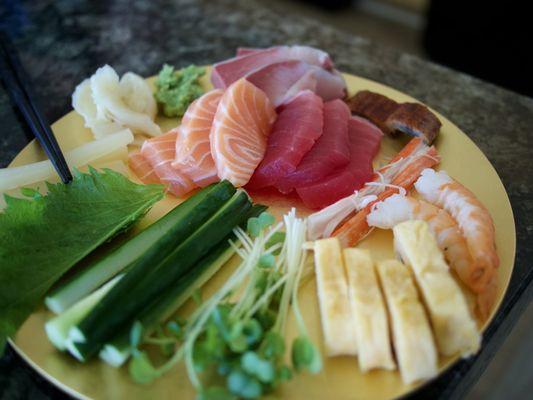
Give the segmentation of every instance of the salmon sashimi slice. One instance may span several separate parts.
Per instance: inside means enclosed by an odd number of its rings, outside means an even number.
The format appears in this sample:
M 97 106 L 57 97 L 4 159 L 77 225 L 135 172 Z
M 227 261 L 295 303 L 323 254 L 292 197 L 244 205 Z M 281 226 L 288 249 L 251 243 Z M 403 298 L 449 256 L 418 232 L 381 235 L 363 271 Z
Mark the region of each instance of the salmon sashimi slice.
M 372 162 L 379 149 L 383 133 L 378 127 L 366 120 L 358 117 L 350 117 L 348 124 L 348 129 L 350 144 L 350 162 L 344 167 L 320 181 L 305 187 L 300 187 L 295 190 L 308 208 L 323 208 L 343 198 L 352 194 L 366 183 L 372 179 L 373 173 Z
M 308 153 L 303 158 L 294 171 L 278 181 L 275 186 L 283 193 L 288 193 L 297 187 L 307 186 L 324 178 L 338 169 L 347 165 L 350 160 L 350 151 L 348 131 L 348 121 L 350 118 L 350 112 L 348 106 L 342 101 L 338 99 L 324 103 L 323 122 L 323 133 Z
M 267 148 L 265 156 L 246 187 L 252 189 L 259 189 L 274 185 L 277 181 L 296 169 L 297 166 L 305 155 L 312 147 L 318 138 L 322 135 L 323 113 L 323 103 L 321 98 L 309 90 L 301 92 L 288 103 L 278 108 L 278 117 L 273 127 L 267 143 Z
M 140 152 L 137 152 L 129 154 L 128 159 L 128 165 L 131 169 L 143 183 L 147 184 L 156 183 L 160 183 L 159 179 L 155 172 L 154 168 L 151 165 Z
M 164 134 L 153 138 L 144 142 L 141 149 L 142 156 L 150 163 L 161 183 L 167 186 L 168 191 L 179 197 L 183 196 L 195 188 L 197 186 L 186 175 L 171 165 L 175 158 L 175 145 L 178 129 L 174 129 Z
M 224 92 L 218 88 L 205 94 L 191 103 L 182 119 L 175 146 L 176 155 L 172 166 L 185 174 L 198 186 L 204 187 L 218 180 L 217 170 L 211 153 L 209 137 L 214 117 L 219 103 Z
M 230 86 L 223 95 L 216 112 L 210 134 L 211 153 L 214 159 L 218 175 L 221 180 L 226 179 L 236 186 L 242 186 L 247 183 L 264 156 L 268 136 L 276 119 L 276 111 L 265 93 L 243 78 Z

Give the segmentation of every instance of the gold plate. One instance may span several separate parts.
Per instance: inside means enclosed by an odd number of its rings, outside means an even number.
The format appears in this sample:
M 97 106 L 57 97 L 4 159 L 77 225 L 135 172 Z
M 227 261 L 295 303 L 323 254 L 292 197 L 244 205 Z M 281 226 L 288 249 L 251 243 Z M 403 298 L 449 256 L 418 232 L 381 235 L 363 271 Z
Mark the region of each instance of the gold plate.
M 43 324 L 53 315 L 43 307 L 32 314 L 23 325 L 11 343 L 19 354 L 44 377 L 68 393 L 77 397 L 101 399 L 194 399 L 194 393 L 182 365 L 150 385 L 145 386 L 135 384 L 130 380 L 126 368 L 115 369 L 98 360 L 94 360 L 86 364 L 80 364 L 71 357 L 56 350 L 47 339 Z M 492 319 L 503 298 L 510 280 L 514 263 L 516 239 L 514 221 L 511 206 L 503 185 L 491 164 L 471 140 L 456 126 L 438 113 L 442 125 L 441 132 L 436 143 L 437 148 L 442 157 L 440 168 L 445 170 L 474 192 L 490 211 L 496 227 L 496 241 L 501 264 L 499 270 L 499 291 L 494 309 L 489 320 L 482 327 L 483 331 Z M 364 374 L 359 371 L 356 358 L 352 357 L 325 358 L 323 371 L 319 375 L 300 374 L 273 395 L 277 398 L 300 399 L 387 399 L 402 396 L 412 391 L 421 384 L 403 385 L 398 372 L 376 371 Z M 90 131 L 84 127 L 81 117 L 74 112 L 70 112 L 52 125 L 53 129 L 63 149 L 68 150 L 92 139 Z M 322 345 L 322 336 L 314 281 L 310 280 L 301 290 L 301 304 L 307 324 L 313 340 Z M 378 260 L 393 257 L 392 236 L 390 231 L 376 230 L 359 245 L 371 250 L 374 259 Z M 399 101 L 417 101 L 407 95 L 375 82 L 351 75 L 344 75 L 351 94 L 363 89 L 375 91 Z M 11 162 L 12 167 L 37 161 L 46 158 L 34 140 Z M 143 220 L 141 226 L 153 222 L 179 202 L 174 198 L 168 197 L 156 204 Z M 384 138 L 376 164 L 394 155 L 407 141 Z M 270 203 L 273 213 L 279 216 L 295 205 L 300 216 L 310 213 L 299 203 L 293 203 L 289 200 L 278 200 Z M 204 293 L 209 293 L 226 279 L 232 266 L 225 266 L 206 286 Z M 457 361 L 459 357 L 440 358 L 439 365 L 441 372 Z M 176 120 L 158 119 L 165 130 L 177 124 Z M 295 332 L 295 325 L 291 315 L 288 326 L 289 340 Z M 192 304 L 185 304 L 184 309 L 190 308 Z M 258 201 L 269 199 L 253 198 Z

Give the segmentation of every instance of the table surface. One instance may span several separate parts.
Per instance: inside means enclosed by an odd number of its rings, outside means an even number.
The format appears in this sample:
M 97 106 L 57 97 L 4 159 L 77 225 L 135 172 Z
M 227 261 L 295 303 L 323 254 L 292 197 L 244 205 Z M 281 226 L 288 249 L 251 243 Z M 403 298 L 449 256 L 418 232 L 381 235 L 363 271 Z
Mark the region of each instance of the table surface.
M 328 50 L 340 70 L 378 81 L 404 92 L 424 102 L 450 119 L 472 138 L 494 165 L 508 192 L 514 212 L 518 238 L 515 268 L 508 291 L 500 310 L 484 336 L 483 347 L 477 356 L 460 362 L 436 380 L 411 396 L 415 398 L 461 398 L 479 377 L 533 296 L 531 263 L 533 258 L 533 221 L 533 177 L 529 155 L 533 136 L 533 100 L 446 68 L 342 32 L 314 21 L 280 14 L 267 8 L 266 2 L 243 0 L 200 1 L 186 0 L 123 0 L 101 1 L 67 0 L 55 1 L 4 2 L 0 9 L 0 24 L 12 32 L 23 63 L 33 79 L 34 88 L 49 121 L 54 121 L 71 110 L 70 97 L 75 86 L 102 65 L 108 63 L 121 73 L 131 70 L 144 76 L 154 75 L 165 61 L 180 68 L 191 64 L 207 64 L 232 56 L 237 46 L 263 47 L 278 44 L 305 44 Z M 63 398 L 67 397 L 32 371 L 12 350 L 8 350 L 0 362 L 0 400 Z M 0 87 L 0 167 L 6 166 L 28 141 L 28 135 L 10 104 L 5 90 Z

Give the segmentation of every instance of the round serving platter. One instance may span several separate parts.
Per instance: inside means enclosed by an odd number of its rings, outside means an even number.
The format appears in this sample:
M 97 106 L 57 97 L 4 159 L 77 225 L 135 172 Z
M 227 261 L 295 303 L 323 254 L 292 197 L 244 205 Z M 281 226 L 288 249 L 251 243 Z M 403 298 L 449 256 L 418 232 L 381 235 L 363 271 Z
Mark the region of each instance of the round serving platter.
M 44 323 L 53 315 L 43 307 L 33 313 L 10 342 L 14 348 L 38 373 L 69 394 L 81 398 L 108 399 L 193 399 L 195 396 L 182 364 L 150 385 L 139 385 L 132 382 L 126 368 L 115 369 L 97 359 L 85 364 L 79 363 L 71 357 L 56 350 L 48 340 L 44 330 Z M 511 277 L 514 264 L 516 240 L 514 220 L 509 200 L 502 183 L 493 167 L 477 146 L 456 126 L 440 114 L 436 113 L 442 123 L 441 132 L 435 143 L 442 159 L 438 169 L 443 169 L 475 193 L 491 213 L 496 229 L 496 244 L 501 263 L 499 269 L 499 290 L 490 318 L 479 326 L 484 331 L 494 316 L 503 298 Z M 324 368 L 319 375 L 299 374 L 272 395 L 277 398 L 292 399 L 388 399 L 403 396 L 419 387 L 423 384 L 404 385 L 398 372 L 379 370 L 364 374 L 360 372 L 355 357 L 324 358 Z M 64 152 L 92 140 L 91 132 L 84 127 L 82 118 L 74 112 L 70 112 L 51 126 Z M 301 306 L 312 339 L 321 346 L 323 341 L 314 279 L 310 279 L 300 290 Z M 359 246 L 370 250 L 375 261 L 394 257 L 392 234 L 388 231 L 376 229 Z M 416 100 L 387 86 L 356 76 L 344 74 L 351 95 L 360 90 L 366 89 L 380 93 L 400 102 Z M 312 212 L 295 199 L 257 195 L 253 200 L 269 205 L 272 213 L 279 217 L 294 206 L 299 216 L 305 216 Z M 168 194 L 165 199 L 156 204 L 135 229 L 139 229 L 155 221 L 181 201 Z M 401 149 L 408 139 L 392 139 L 387 137 L 383 140 L 379 154 L 374 161 L 375 167 L 383 164 Z M 46 157 L 34 140 L 19 153 L 10 166 L 17 166 L 41 160 Z M 207 296 L 227 278 L 235 264 L 235 260 L 222 268 L 204 287 L 203 293 Z M 457 357 L 439 357 L 440 373 L 458 361 Z M 164 131 L 177 125 L 178 120 L 159 118 L 158 122 Z M 289 340 L 296 333 L 294 322 L 290 315 L 288 327 Z M 193 306 L 189 302 L 179 311 L 186 314 Z M 205 78 L 204 83 L 207 89 L 209 84 Z M 131 172 L 131 179 L 137 179 Z

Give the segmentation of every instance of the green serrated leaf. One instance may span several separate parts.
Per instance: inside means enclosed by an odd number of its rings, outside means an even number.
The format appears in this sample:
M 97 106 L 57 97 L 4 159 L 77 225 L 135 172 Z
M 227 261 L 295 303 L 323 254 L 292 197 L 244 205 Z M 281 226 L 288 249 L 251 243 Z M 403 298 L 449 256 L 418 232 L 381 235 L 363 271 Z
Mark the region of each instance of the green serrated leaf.
M 28 197 L 34 199 L 42 196 L 38 190 L 37 189 L 24 187 L 20 189 L 22 195 L 26 197 Z
M 124 176 L 109 169 L 102 172 L 76 173 L 72 182 L 68 184 L 47 184 L 49 191 L 46 195 L 31 199 L 6 197 L 7 207 L 0 214 L 0 323 L 0 338 L 14 334 L 20 325 L 41 301 L 46 292 L 63 274 L 97 247 L 129 227 L 146 213 L 151 206 L 164 196 L 162 185 L 139 185 L 129 180 Z

